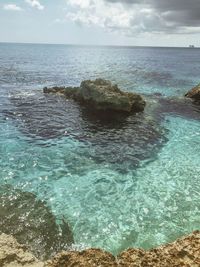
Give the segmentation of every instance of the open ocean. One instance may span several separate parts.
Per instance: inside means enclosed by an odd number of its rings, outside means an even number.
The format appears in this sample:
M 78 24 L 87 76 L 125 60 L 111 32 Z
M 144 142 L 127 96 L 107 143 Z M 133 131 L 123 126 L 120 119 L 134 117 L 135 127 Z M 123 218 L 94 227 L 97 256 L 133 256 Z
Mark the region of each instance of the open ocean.
M 174 48 L 110 47 L 21 44 L 12 44 L 0 43 L 0 185 L 9 184 L 24 191 L 33 192 L 38 199 L 45 200 L 57 219 L 64 218 L 71 226 L 77 247 L 98 247 L 103 248 L 115 254 L 129 247 L 150 248 L 171 241 L 200 227 L 200 107 L 182 99 L 187 91 L 200 82 L 200 49 Z M 105 117 L 99 118 L 71 100 L 66 101 L 63 97 L 42 94 L 43 86 L 78 86 L 82 80 L 100 78 L 110 79 L 122 89 L 143 94 L 148 103 L 144 113 L 130 116 L 113 118 Z

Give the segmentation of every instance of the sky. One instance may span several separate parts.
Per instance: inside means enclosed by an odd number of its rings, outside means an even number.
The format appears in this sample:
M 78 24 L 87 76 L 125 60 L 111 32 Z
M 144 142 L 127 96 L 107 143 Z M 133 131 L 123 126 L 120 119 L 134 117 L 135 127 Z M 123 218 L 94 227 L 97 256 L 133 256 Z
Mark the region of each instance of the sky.
M 116 45 L 139 46 L 186 46 L 191 45 L 200 46 L 200 0 L 0 0 L 0 42 L 40 43 L 91 45 Z

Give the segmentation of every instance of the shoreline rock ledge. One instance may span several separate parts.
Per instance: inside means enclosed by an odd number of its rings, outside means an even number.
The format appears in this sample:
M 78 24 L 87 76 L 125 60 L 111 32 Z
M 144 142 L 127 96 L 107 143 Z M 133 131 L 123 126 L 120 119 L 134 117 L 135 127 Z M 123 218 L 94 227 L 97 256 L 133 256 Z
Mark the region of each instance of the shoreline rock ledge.
M 113 111 L 129 113 L 134 112 L 140 112 L 144 110 L 145 106 L 145 101 L 142 96 L 136 93 L 126 92 L 119 89 L 117 85 L 113 85 L 110 81 L 102 79 L 97 79 L 92 81 L 90 80 L 86 80 L 81 83 L 80 87 L 55 87 L 49 88 L 45 87 L 43 90 L 44 93 L 51 93 L 64 95 L 67 99 L 72 99 L 88 107 L 103 111 Z
M 176 240 L 175 242 L 158 247 L 150 250 L 146 250 L 133 248 L 125 251 L 115 257 L 110 253 L 100 249 L 89 249 L 81 251 L 64 251 L 59 253 L 50 260 L 45 262 L 41 262 L 34 257 L 23 245 L 19 245 L 13 237 L 4 234 L 0 235 L 0 266 L 3 267 L 101 267 L 173 267 L 200 267 L 200 231 L 196 231 L 191 234 L 182 238 Z

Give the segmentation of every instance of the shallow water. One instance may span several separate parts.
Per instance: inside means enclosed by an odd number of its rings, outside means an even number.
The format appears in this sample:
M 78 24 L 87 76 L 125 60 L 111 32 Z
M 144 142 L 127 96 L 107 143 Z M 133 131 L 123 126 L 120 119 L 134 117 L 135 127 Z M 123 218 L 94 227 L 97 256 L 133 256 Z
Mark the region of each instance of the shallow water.
M 34 45 L 0 44 L 0 183 L 8 183 L 26 191 L 33 191 L 39 199 L 46 200 L 58 220 L 64 216 L 71 226 L 77 246 L 84 247 L 100 247 L 116 253 L 130 246 L 137 246 L 147 248 L 171 241 L 184 234 L 200 228 L 200 169 L 199 165 L 200 153 L 200 108 L 189 102 L 169 101 L 167 97 L 180 97 L 191 87 L 198 83 L 200 64 L 199 49 L 130 48 L 82 47 L 55 45 Z M 144 94 L 149 103 L 144 114 L 139 114 L 128 117 L 108 117 L 91 114 L 85 109 L 72 101 L 65 101 L 62 97 L 44 96 L 41 91 L 43 86 L 62 85 L 78 85 L 82 79 L 104 77 L 116 82 L 123 88 L 130 91 L 135 90 Z M 156 93 L 162 94 L 162 98 L 154 94 Z

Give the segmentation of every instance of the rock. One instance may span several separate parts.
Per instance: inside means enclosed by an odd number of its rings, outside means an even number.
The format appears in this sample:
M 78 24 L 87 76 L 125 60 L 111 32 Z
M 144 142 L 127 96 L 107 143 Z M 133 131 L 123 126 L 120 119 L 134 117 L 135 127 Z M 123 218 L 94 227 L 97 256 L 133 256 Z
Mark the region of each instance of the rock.
M 100 249 L 89 249 L 82 251 L 70 251 L 66 252 L 64 251 L 59 253 L 50 260 L 43 263 L 38 261 L 32 254 L 28 252 L 26 247 L 18 244 L 16 240 L 12 236 L 8 236 L 4 234 L 0 235 L 0 266 L 3 267 L 72 267 L 181 267 L 200 267 L 200 231 L 196 231 L 185 237 L 179 239 L 172 243 L 165 245 L 146 251 L 142 249 L 129 249 L 123 252 L 119 256 L 115 257 L 110 253 Z
M 90 249 L 79 252 L 77 251 L 67 252 L 63 252 L 55 256 L 52 260 L 48 261 L 45 265 L 45 267 L 71 267 L 75 266 L 80 267 L 95 267 L 99 266 L 104 267 L 117 267 L 118 265 L 113 255 L 107 252 L 100 249 Z
M 179 116 L 183 118 L 195 120 L 199 120 L 200 118 L 200 106 L 192 102 L 188 99 L 184 97 L 167 97 L 169 98 L 164 97 L 160 97 L 156 100 L 158 100 L 158 107 L 154 109 L 153 113 L 154 111 L 153 117 L 155 118 L 158 116 L 162 116 L 163 120 L 165 118 L 166 114 L 172 114 L 176 116 Z M 148 98 L 148 102 L 150 101 Z
M 97 110 L 103 110 L 107 111 L 108 110 L 128 113 L 133 112 L 138 112 L 143 111 L 145 106 L 145 102 L 143 98 L 139 94 L 127 92 L 124 92 L 119 89 L 117 85 L 114 85 L 109 81 L 101 79 L 97 79 L 93 81 L 89 80 L 83 81 L 79 87 L 62 87 L 44 88 L 43 91 L 45 93 L 51 93 L 62 94 L 66 96 L 67 98 L 71 98 L 88 106 L 96 109 Z
M 44 267 L 44 263 L 37 260 L 27 249 L 24 245 L 20 245 L 13 237 L 5 234 L 1 234 L 0 237 L 0 266 L 3 267 Z
M 70 173 L 77 172 L 77 165 L 80 170 L 88 171 L 88 166 L 76 160 L 76 155 L 79 154 L 81 160 L 88 162 L 89 157 L 93 160 L 93 164 L 102 162 L 111 163 L 113 168 L 123 173 L 138 166 L 141 160 L 153 158 L 161 148 L 167 141 L 167 131 L 162 122 L 166 114 L 161 111 L 160 102 L 157 106 L 157 100 L 148 98 L 147 104 L 144 112 L 130 114 L 118 112 L 111 112 L 92 110 L 83 105 L 79 105 L 78 102 L 70 99 L 66 100 L 64 96 L 59 96 L 55 93 L 51 94 L 44 94 L 35 90 L 32 95 L 26 95 L 19 93 L 10 96 L 10 106 L 7 104 L 7 109 L 3 112 L 5 120 L 12 119 L 18 129 L 25 135 L 31 138 L 31 142 L 38 140 L 37 145 L 43 145 L 43 142 L 51 144 L 51 139 L 66 136 L 77 140 L 82 143 L 91 144 L 91 149 L 86 149 L 84 154 L 82 150 L 76 151 L 73 157 L 69 156 L 65 161 L 66 165 L 70 164 Z M 191 105 L 191 100 L 186 102 Z M 169 106 L 168 103 L 164 103 L 163 105 Z
M 45 87 L 43 90 L 44 93 L 52 93 L 57 94 L 64 95 L 68 98 L 71 98 L 75 100 L 81 100 L 80 88 L 78 87 L 55 87 L 49 88 Z
M 34 194 L 27 192 L 23 192 L 17 189 L 14 189 L 10 186 L 0 186 L 0 233 L 10 234 L 14 236 L 19 243 L 27 245 L 32 253 L 39 258 L 46 259 L 52 255 L 63 249 L 67 249 L 67 245 L 71 245 L 73 242 L 73 237 L 69 227 L 67 223 L 63 223 L 60 227 L 56 222 L 55 218 L 49 209 L 43 201 L 37 200 Z
M 196 102 L 199 102 L 200 104 L 200 84 L 198 85 L 190 90 L 190 91 L 187 92 L 185 96 L 192 99 Z
M 82 96 L 83 100 L 89 103 L 97 109 L 100 110 L 109 110 L 129 112 L 134 111 L 143 111 L 145 106 L 145 102 L 140 95 L 132 93 L 126 92 L 121 91 L 118 87 L 117 85 L 112 85 L 110 81 L 108 81 L 101 79 L 97 79 L 94 81 L 89 81 L 91 80 L 83 81 L 81 84 L 81 90 L 80 92 Z
M 57 255 L 50 261 L 46 263 L 45 267 L 70 267 L 74 266 L 81 267 L 99 266 L 104 267 L 170 267 L 200 267 L 200 232 L 197 231 L 186 237 L 179 239 L 173 243 L 169 244 L 153 249 L 146 251 L 142 249 L 129 249 L 123 252 L 119 255 L 116 258 L 109 253 L 99 249 L 90 249 L 80 252 L 75 251 L 71 252 L 62 252 Z
M 175 242 L 147 251 L 140 249 L 129 249 L 123 252 L 117 257 L 118 261 L 120 267 L 143 267 L 141 266 L 150 267 L 181 267 L 179 266 L 186 267 L 196 267 L 200 266 L 200 231 L 195 231 L 190 235 L 177 240 Z

